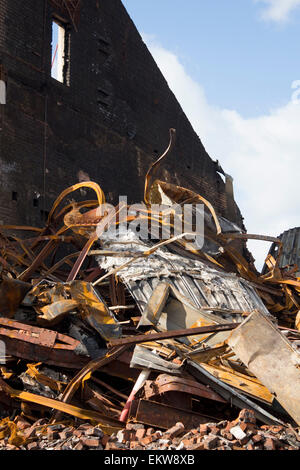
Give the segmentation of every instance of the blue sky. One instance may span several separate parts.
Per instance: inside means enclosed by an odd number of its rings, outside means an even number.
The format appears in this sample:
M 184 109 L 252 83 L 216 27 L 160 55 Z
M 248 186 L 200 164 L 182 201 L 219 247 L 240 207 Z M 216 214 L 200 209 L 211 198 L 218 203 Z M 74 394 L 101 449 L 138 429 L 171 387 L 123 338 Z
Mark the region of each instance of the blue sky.
M 277 236 L 285 230 L 300 225 L 299 177 L 300 173 L 300 0 L 185 0 L 122 0 L 153 56 L 211 157 L 219 160 L 225 171 L 233 176 L 236 200 L 243 214 L 248 232 Z M 257 260 L 257 268 L 261 267 L 270 245 L 260 242 L 249 242 L 249 247 Z
M 171 0 L 122 0 L 139 31 L 156 37 L 161 46 L 175 53 L 193 78 L 201 82 L 205 89 L 207 97 L 211 104 L 229 108 L 233 107 L 246 117 L 252 117 L 268 111 L 287 102 L 290 97 L 291 82 L 300 76 L 300 31 L 299 26 L 300 8 L 292 11 L 288 21 L 263 21 L 261 17 L 267 6 L 263 3 L 250 0 Z

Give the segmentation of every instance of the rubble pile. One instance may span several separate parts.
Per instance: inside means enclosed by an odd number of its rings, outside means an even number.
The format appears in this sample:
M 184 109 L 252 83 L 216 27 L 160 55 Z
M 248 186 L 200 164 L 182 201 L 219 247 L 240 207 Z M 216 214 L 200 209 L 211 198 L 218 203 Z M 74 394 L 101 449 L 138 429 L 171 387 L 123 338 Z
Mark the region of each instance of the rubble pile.
M 177 450 L 274 450 L 299 448 L 300 402 L 300 333 L 299 329 L 300 283 L 297 266 L 280 266 L 283 244 L 278 238 L 248 234 L 230 221 L 218 215 L 210 203 L 198 194 L 159 180 L 152 181 L 159 164 L 173 147 L 175 131 L 171 130 L 169 147 L 146 174 L 144 204 L 133 207 L 121 202 L 117 207 L 106 205 L 104 193 L 95 182 L 83 182 L 66 189 L 56 200 L 44 228 L 1 226 L 0 241 L 1 282 L 0 287 L 0 448 L 32 450 L 138 449 Z M 269 241 L 279 247 L 268 256 L 263 276 L 257 272 L 244 244 L 248 238 Z M 93 189 L 97 198 L 77 201 L 70 198 L 78 189 L 84 194 Z M 197 219 L 203 217 L 204 232 L 201 245 L 193 243 L 191 235 L 198 236 Z M 189 206 L 191 218 L 182 208 Z
M 13 450 L 109 450 L 113 451 L 124 450 L 185 450 L 189 451 L 204 450 L 300 450 L 300 435 L 291 427 L 264 425 L 258 426 L 254 413 L 248 410 L 242 410 L 235 421 L 222 421 L 218 423 L 206 423 L 187 431 L 183 423 L 177 423 L 169 429 L 164 431 L 136 423 L 127 423 L 126 428 L 109 436 L 103 433 L 100 427 L 85 423 L 75 426 L 64 423 L 50 424 L 44 419 L 40 419 L 32 425 L 19 415 L 14 421 L 18 433 L 12 439 L 5 438 L 0 441 L 0 449 Z

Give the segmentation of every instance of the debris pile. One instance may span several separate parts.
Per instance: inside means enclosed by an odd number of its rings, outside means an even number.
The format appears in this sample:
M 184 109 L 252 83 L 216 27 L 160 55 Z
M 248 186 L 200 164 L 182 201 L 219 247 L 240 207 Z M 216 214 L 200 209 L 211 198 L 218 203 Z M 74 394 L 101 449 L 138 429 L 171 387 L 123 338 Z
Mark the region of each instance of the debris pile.
M 137 423 L 128 423 L 125 428 L 109 436 L 102 431 L 100 427 L 86 423 L 76 426 L 66 423 L 51 424 L 45 419 L 40 419 L 33 424 L 21 417 L 17 417 L 12 424 L 8 419 L 3 422 L 0 433 L 3 438 L 5 431 L 14 426 L 15 430 L 14 436 L 6 437 L 0 441 L 0 450 L 105 450 L 117 451 L 122 450 L 154 450 L 158 451 L 173 450 L 186 450 L 190 451 L 203 450 L 300 450 L 300 435 L 291 427 L 264 425 L 258 426 L 254 413 L 246 409 L 241 411 L 237 419 L 233 421 L 222 421 L 218 423 L 210 423 L 201 424 L 196 428 L 187 430 L 182 422 L 177 423 L 168 430 L 164 431 Z
M 43 229 L 33 227 L 1 226 L 0 243 L 1 280 L 0 287 L 0 417 L 0 448 L 13 449 L 178 449 L 198 450 L 205 449 L 298 449 L 300 417 L 300 333 L 299 329 L 300 279 L 296 275 L 298 266 L 280 266 L 283 244 L 279 238 L 245 234 L 236 224 L 218 215 L 209 202 L 192 191 L 152 178 L 160 163 L 174 145 L 175 130 L 171 130 L 169 147 L 146 174 L 144 204 L 129 206 L 122 200 L 116 207 L 106 204 L 104 193 L 95 182 L 83 182 L 66 189 L 55 202 Z M 246 239 L 268 240 L 279 247 L 267 256 L 264 275 L 257 272 L 245 247 Z M 76 190 L 96 192 L 96 198 L 77 202 L 68 199 Z M 193 243 L 202 234 L 202 244 Z

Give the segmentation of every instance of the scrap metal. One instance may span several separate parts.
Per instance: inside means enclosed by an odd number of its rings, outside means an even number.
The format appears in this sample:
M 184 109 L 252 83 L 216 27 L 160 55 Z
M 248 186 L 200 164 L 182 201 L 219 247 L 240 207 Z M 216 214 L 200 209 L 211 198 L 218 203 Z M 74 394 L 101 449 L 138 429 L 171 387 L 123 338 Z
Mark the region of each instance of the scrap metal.
M 1 225 L 0 242 L 0 344 L 5 346 L 0 352 L 0 410 L 5 416 L 0 433 L 0 443 L 8 438 L 18 446 L 28 445 L 9 417 L 12 412 L 20 412 L 30 421 L 40 418 L 53 425 L 63 418 L 96 421 L 109 435 L 135 422 L 166 430 L 181 421 L 188 430 L 217 419 L 223 413 L 230 414 L 246 408 L 260 423 L 288 428 L 300 424 L 299 400 L 300 286 L 299 270 L 289 255 L 298 245 L 297 232 L 287 244 L 285 236 L 277 237 L 248 234 L 234 223 L 220 216 L 211 202 L 188 189 L 155 178 L 156 172 L 175 144 L 175 129 L 171 129 L 169 143 L 165 151 L 150 168 L 145 179 L 143 208 L 137 213 L 123 202 L 115 207 L 107 205 L 103 190 L 94 181 L 82 182 L 65 189 L 54 202 L 44 227 Z M 176 223 L 188 222 L 172 208 L 174 203 L 181 207 L 190 203 L 194 216 L 199 214 L 198 203 L 203 204 L 204 243 L 200 250 L 191 244 L 190 235 L 195 232 L 193 222 L 189 222 L 184 233 L 175 232 Z M 250 258 L 237 249 L 249 239 L 273 243 L 262 274 L 258 273 Z M 77 202 L 73 198 L 78 190 L 94 191 L 95 198 Z M 139 233 L 133 230 L 131 223 L 142 226 Z M 66 2 L 77 10 L 79 2 Z M 151 239 L 151 228 L 155 227 L 156 237 Z M 159 212 L 153 204 L 162 204 Z

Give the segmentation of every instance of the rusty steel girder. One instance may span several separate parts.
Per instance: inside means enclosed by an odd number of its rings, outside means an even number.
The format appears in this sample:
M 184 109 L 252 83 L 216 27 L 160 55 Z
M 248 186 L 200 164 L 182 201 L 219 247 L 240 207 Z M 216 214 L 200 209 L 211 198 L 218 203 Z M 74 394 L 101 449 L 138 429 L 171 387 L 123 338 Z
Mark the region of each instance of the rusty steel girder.
M 185 377 L 181 377 L 173 376 L 165 374 L 160 374 L 154 382 L 147 381 L 144 389 L 145 391 L 145 399 L 155 399 L 155 397 L 161 397 L 169 394 L 174 392 L 180 395 L 183 394 L 187 395 L 191 398 L 192 396 L 204 398 L 216 401 L 223 403 L 228 403 L 221 396 L 206 386 L 192 379 L 193 378 L 189 379 Z
M 133 421 L 156 427 L 163 429 L 168 429 L 178 422 L 182 422 L 187 430 L 199 427 L 199 425 L 213 421 L 215 418 L 210 416 L 206 416 L 189 410 L 176 408 L 172 406 L 143 399 L 138 400 L 134 400 L 131 405 L 129 416 L 129 422 Z
M 80 342 L 66 335 L 61 334 L 55 331 L 37 327 L 17 322 L 4 318 L 0 318 L 0 340 L 4 343 L 7 354 L 27 360 L 43 362 L 52 365 L 74 369 L 80 369 L 89 362 L 89 357 L 82 354 L 81 346 Z

